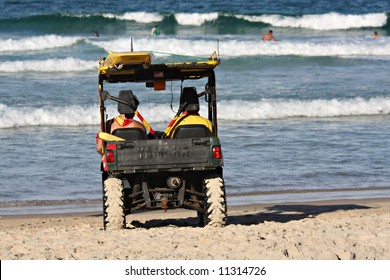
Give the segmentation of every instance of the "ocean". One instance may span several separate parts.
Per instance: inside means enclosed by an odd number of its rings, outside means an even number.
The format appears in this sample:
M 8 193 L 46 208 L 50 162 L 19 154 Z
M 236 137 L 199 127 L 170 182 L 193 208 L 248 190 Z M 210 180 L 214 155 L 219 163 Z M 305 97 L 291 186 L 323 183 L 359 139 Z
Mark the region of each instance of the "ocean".
M 383 197 L 390 195 L 390 4 L 387 0 L 316 1 L 312 0 L 214 1 L 142 1 L 138 0 L 106 1 L 52 0 L 30 1 L 0 0 L 0 215 L 8 214 L 96 210 L 101 208 L 101 187 L 100 158 L 95 149 L 95 135 L 99 129 L 99 112 L 97 92 L 97 61 L 109 52 L 130 50 L 132 40 L 134 50 L 153 51 L 156 61 L 162 62 L 177 59 L 207 58 L 217 50 L 222 63 L 216 68 L 218 103 L 219 131 L 224 155 L 224 175 L 229 205 L 253 202 L 286 202 L 293 196 L 296 201 L 332 198 Z M 143 95 L 141 86 L 135 90 L 141 102 L 140 111 L 155 130 L 163 130 L 174 114 L 166 101 L 169 96 Z M 277 41 L 267 42 L 261 40 L 262 34 L 272 29 Z M 162 35 L 152 38 L 149 30 L 157 24 Z M 115 116 L 116 104 L 110 104 L 107 110 Z M 372 37 L 374 30 L 381 34 L 378 39 Z

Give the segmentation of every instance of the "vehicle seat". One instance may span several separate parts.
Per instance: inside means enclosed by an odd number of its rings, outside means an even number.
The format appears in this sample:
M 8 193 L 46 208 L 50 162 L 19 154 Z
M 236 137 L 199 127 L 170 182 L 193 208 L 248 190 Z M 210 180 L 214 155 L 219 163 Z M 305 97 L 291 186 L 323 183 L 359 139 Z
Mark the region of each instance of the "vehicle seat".
M 116 129 L 111 133 L 114 135 L 118 137 L 122 138 L 126 140 L 147 140 L 148 138 L 145 131 L 144 131 L 140 128 L 135 128 L 120 128 Z
M 175 131 L 172 138 L 178 139 L 189 138 L 206 137 L 210 137 L 211 133 L 209 129 L 204 125 L 196 124 L 192 124 L 190 125 L 183 125 L 178 127 Z

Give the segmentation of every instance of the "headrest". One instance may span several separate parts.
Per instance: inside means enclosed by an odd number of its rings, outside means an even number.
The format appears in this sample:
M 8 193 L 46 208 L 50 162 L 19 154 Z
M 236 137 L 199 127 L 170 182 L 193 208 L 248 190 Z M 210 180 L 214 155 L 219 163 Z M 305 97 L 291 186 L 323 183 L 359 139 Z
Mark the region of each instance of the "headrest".
M 129 103 L 133 105 L 136 110 L 138 108 L 139 102 L 136 96 L 135 96 L 131 90 L 121 90 L 119 93 L 118 98 Z M 118 102 L 118 112 L 121 114 L 126 114 L 124 115 L 133 114 L 136 112 L 129 106 Z
M 198 112 L 199 110 L 199 101 L 196 89 L 195 87 L 184 87 L 181 95 L 180 102 L 180 106 L 183 106 L 184 103 L 188 103 L 187 104 L 183 110 L 183 111 Z

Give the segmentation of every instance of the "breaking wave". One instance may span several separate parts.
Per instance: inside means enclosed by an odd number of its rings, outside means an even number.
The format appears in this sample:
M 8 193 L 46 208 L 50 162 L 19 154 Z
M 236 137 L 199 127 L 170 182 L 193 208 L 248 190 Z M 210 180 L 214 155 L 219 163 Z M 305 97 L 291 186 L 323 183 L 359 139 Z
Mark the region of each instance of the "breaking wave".
M 374 27 L 381 27 L 386 25 L 388 18 L 386 13 L 374 13 L 358 15 L 348 15 L 336 13 L 328 13 L 326 14 L 294 16 L 278 15 L 237 15 L 237 18 L 241 18 L 251 22 L 259 22 L 268 24 L 275 27 L 286 27 L 301 28 L 317 30 L 341 30 Z
M 49 72 L 53 73 L 60 72 L 79 72 L 93 70 L 97 70 L 97 61 L 87 61 L 75 58 L 69 57 L 70 58 L 58 59 L 58 58 L 43 60 L 30 60 L 20 61 L 22 60 L 14 61 L 10 61 L 0 62 L 0 72 L 10 73 L 23 72 Z
M 81 37 L 75 36 L 69 36 L 69 37 L 54 35 L 45 35 L 43 36 L 32 36 L 20 38 L 14 38 L 0 39 L 0 52 L 9 52 L 32 51 L 43 50 L 48 49 L 64 47 L 72 45 L 83 39 Z
M 253 102 L 249 102 L 238 100 L 224 101 L 220 101 L 218 107 L 218 116 L 219 120 L 233 121 L 246 120 L 263 120 L 280 119 L 301 117 L 310 118 L 338 117 L 351 116 L 365 116 L 386 115 L 390 114 L 390 97 L 378 97 L 369 99 L 358 98 L 350 99 L 340 99 L 325 100 L 321 99 L 304 101 L 298 100 L 293 101 L 285 100 L 262 100 Z M 100 121 L 99 117 L 98 106 L 79 106 L 75 105 L 69 106 L 36 108 L 30 107 L 10 107 L 0 103 L 0 128 L 5 128 L 31 126 L 79 126 L 98 125 Z M 170 121 L 174 114 L 166 104 L 144 103 L 141 111 L 144 118 L 151 124 L 162 123 L 166 124 Z M 117 114 L 115 105 L 107 107 L 107 113 L 112 117 Z M 201 115 L 207 115 L 206 111 L 201 111 Z M 242 114 L 242 108 L 245 108 L 245 114 Z M 21 109 L 25 114 L 20 115 Z M 154 113 L 158 111 L 158 116 Z
M 254 56 L 281 56 L 285 55 L 306 56 L 390 56 L 390 40 L 387 38 L 382 38 L 375 40 L 365 37 L 337 39 L 331 38 L 326 38 L 303 40 L 296 39 L 273 42 L 265 42 L 261 41 L 257 38 L 249 38 L 245 39 L 230 37 L 222 37 L 219 42 L 219 48 L 221 57 Z M 217 49 L 218 45 L 216 41 L 211 39 L 206 40 L 204 39 L 191 40 L 184 38 L 163 38 L 139 38 L 135 40 L 137 49 L 144 50 L 155 51 L 156 57 L 168 54 L 183 54 L 197 56 L 209 57 L 212 51 Z M 106 50 L 124 51 L 129 50 L 130 40 L 127 38 L 108 41 L 90 41 L 90 43 Z
M 214 12 L 210 13 L 183 13 L 165 14 L 142 12 L 129 12 L 122 14 L 102 14 L 104 18 L 132 21 L 143 23 L 153 23 L 162 22 L 172 16 L 179 25 L 185 25 L 200 26 L 209 22 L 217 23 L 224 19 L 242 19 L 250 23 L 262 23 L 277 27 L 286 27 L 301 28 L 319 30 L 340 30 L 373 27 L 381 27 L 387 24 L 388 17 L 386 13 L 350 14 L 331 13 L 319 14 L 313 14 L 294 16 L 281 15 L 276 14 L 270 15 L 266 14 L 258 15 L 246 15 Z
M 181 27 L 191 27 L 194 33 L 233 34 L 252 33 L 261 29 L 270 27 L 291 28 L 314 30 L 341 30 L 375 28 L 381 28 L 390 32 L 389 16 L 387 12 L 356 14 L 343 14 L 334 12 L 319 14 L 299 14 L 295 15 L 273 14 L 240 14 L 221 12 L 199 13 L 180 12 L 172 13 L 161 13 L 141 11 L 135 12 L 113 13 L 65 13 L 36 15 L 20 18 L 0 19 L 0 29 L 12 31 L 27 31 L 64 34 L 69 33 L 69 25 L 74 33 L 91 33 L 97 29 L 106 34 L 126 34 L 130 33 L 147 34 L 153 24 L 158 24 L 173 34 L 180 31 Z

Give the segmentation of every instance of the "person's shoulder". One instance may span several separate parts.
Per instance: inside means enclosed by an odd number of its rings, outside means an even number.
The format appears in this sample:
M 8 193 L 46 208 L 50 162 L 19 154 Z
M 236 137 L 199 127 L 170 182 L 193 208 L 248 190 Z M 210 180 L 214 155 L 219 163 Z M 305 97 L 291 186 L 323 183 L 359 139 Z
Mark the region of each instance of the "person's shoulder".
M 134 127 L 136 127 L 140 128 L 144 130 L 146 130 L 145 126 L 140 121 L 134 120 L 133 119 L 133 123 Z

